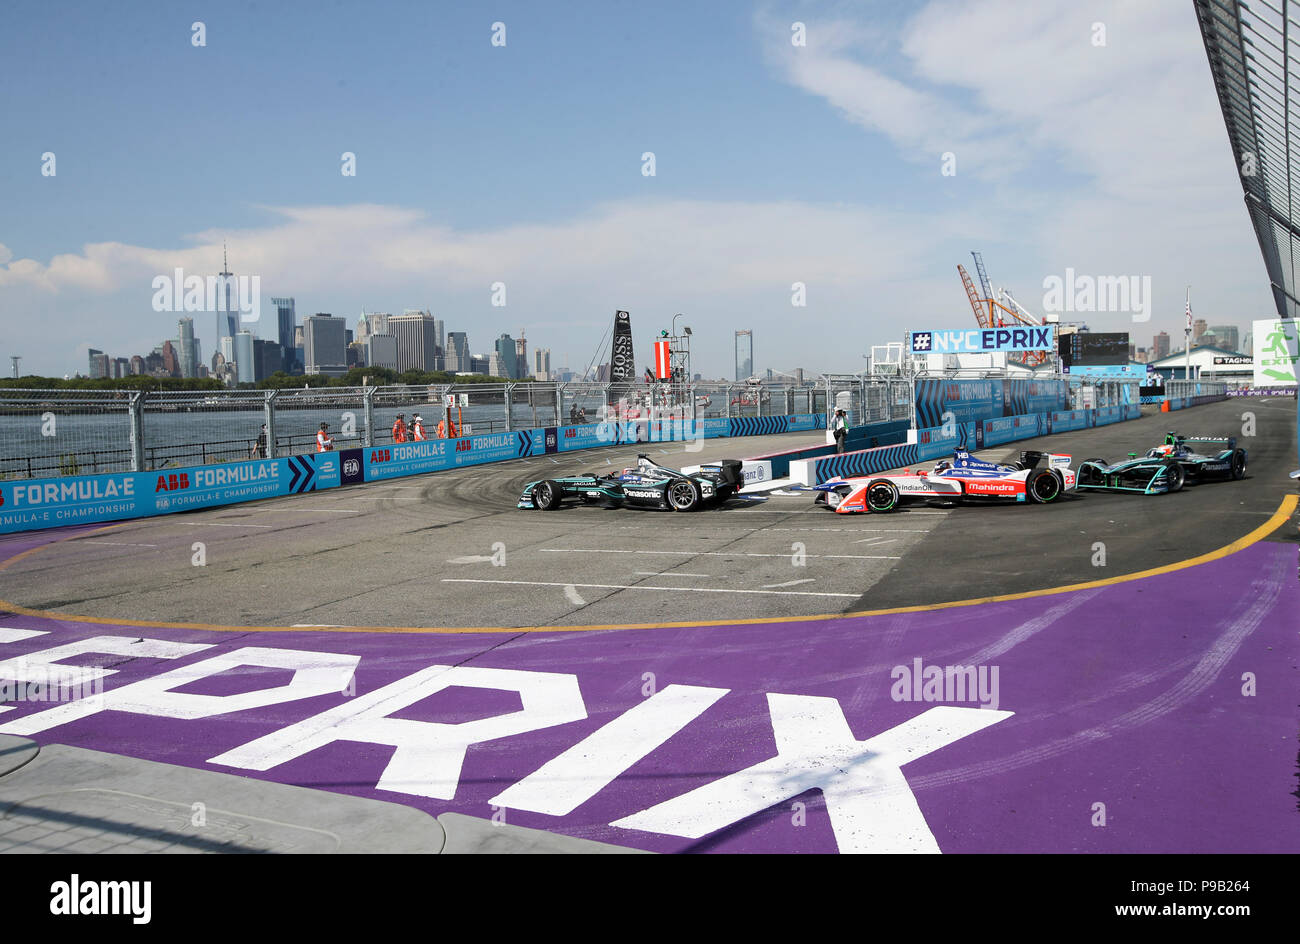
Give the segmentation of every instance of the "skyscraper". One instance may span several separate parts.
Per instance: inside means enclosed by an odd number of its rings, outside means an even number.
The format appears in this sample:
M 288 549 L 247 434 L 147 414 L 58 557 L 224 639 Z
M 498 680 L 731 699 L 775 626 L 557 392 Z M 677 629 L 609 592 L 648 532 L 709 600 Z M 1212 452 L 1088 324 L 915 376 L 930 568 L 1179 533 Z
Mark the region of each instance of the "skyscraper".
M 523 378 L 529 375 L 530 371 L 527 355 L 527 343 L 521 328 L 521 337 L 515 340 L 516 356 L 516 371 L 514 376 L 518 378 Z
M 222 337 L 233 336 L 238 332 L 238 293 L 236 279 L 229 270 L 225 245 L 223 241 L 223 270 L 217 277 L 218 300 L 216 318 L 217 343 Z
M 445 356 L 445 370 L 452 372 L 470 372 L 472 369 L 470 348 L 468 348 L 467 333 L 463 332 L 449 332 L 447 336 L 447 348 Z
M 397 350 L 397 371 L 402 372 L 413 369 L 425 371 L 434 370 L 437 358 L 437 341 L 433 316 L 420 310 L 406 310 L 402 315 L 388 317 L 389 332 L 396 338 Z
M 170 340 L 162 342 L 161 353 L 163 361 L 163 368 L 168 375 L 172 377 L 180 377 L 180 371 L 179 360 L 175 348 Z
M 753 353 L 752 330 L 737 330 L 735 334 L 735 360 L 736 380 L 741 381 L 753 375 Z M 745 340 L 743 345 L 741 340 L 742 336 Z
M 104 363 L 98 359 L 104 356 L 104 352 L 97 349 L 88 349 L 88 376 L 92 379 L 98 379 L 104 377 L 102 365 Z
M 295 342 L 294 338 L 296 323 L 295 298 L 273 298 L 271 303 L 275 306 L 277 313 L 277 340 L 281 348 L 281 357 L 283 368 L 287 373 L 292 373 L 294 365 Z
M 534 351 L 534 367 L 533 374 L 536 379 L 541 380 L 549 380 L 551 372 L 551 353 L 549 349 L 537 348 Z
M 494 350 L 497 356 L 496 367 L 489 366 L 489 375 L 500 376 L 510 379 L 518 379 L 517 347 L 514 340 L 510 335 L 503 333 L 494 344 Z
M 181 376 L 187 378 L 197 377 L 200 361 L 198 341 L 194 334 L 194 326 L 193 319 L 188 317 L 178 318 L 178 341 L 177 345 Z
M 1207 321 L 1204 319 L 1196 319 L 1193 321 L 1192 334 L 1192 345 L 1199 343 L 1200 337 L 1207 331 Z
M 257 379 L 256 372 L 256 365 L 252 333 L 246 330 L 235 333 L 233 342 L 237 375 L 237 382 L 242 383 L 255 383 Z
M 282 345 L 277 341 L 263 340 L 254 338 L 253 343 L 254 375 L 256 381 L 260 381 L 282 369 Z
M 1170 350 L 1170 337 L 1167 332 L 1163 331 L 1153 337 L 1152 361 L 1159 360 L 1169 356 Z
M 318 313 L 304 320 L 304 347 L 305 369 L 307 374 L 318 374 L 341 375 L 346 373 L 346 323 L 344 318 L 333 316 L 327 313 Z

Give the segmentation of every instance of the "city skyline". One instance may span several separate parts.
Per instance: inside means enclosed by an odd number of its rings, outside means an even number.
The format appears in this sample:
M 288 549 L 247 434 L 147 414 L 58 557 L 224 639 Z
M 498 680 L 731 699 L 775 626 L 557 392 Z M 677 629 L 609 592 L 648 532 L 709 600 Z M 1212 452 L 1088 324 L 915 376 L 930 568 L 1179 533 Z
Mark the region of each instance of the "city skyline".
M 487 338 L 523 332 L 584 365 L 615 309 L 630 310 L 642 346 L 681 311 L 694 330 L 693 361 L 708 376 L 731 374 L 734 329 L 753 328 L 778 360 L 753 366 L 853 373 L 872 345 L 899 340 L 902 330 L 968 326 L 972 320 L 954 266 L 982 249 L 994 281 L 1041 315 L 1050 279 L 1150 279 L 1143 312 L 1096 310 L 1087 315 L 1093 331 L 1180 331 L 1187 283 L 1198 317 L 1244 324 L 1273 311 L 1191 6 L 1097 3 L 1084 10 L 1044 5 L 1029 15 L 996 0 L 953 8 L 937 0 L 904 9 L 769 3 L 702 8 L 684 5 L 559 17 L 521 2 L 484 12 L 389 3 L 360 18 L 319 16 L 309 48 L 299 42 L 300 17 L 279 8 L 213 10 L 202 48 L 161 2 L 79 10 L 84 30 L 57 29 L 44 7 L 17 7 L 0 42 L 0 67 L 8 76 L 7 140 L 19 143 L 0 154 L 7 218 L 0 226 L 0 309 L 8 312 L 5 355 L 22 355 L 24 371 L 57 376 L 80 369 L 91 347 L 148 351 L 182 313 L 150 311 L 150 281 L 175 270 L 213 276 L 228 242 L 230 272 L 258 278 L 278 295 L 291 285 L 303 310 L 360 311 L 383 299 L 412 299 Z M 219 100 L 259 148 L 213 150 L 204 135 L 173 134 L 165 157 L 140 149 L 162 127 L 192 127 L 194 102 Z M 387 53 L 361 70 L 337 69 L 360 43 Z M 49 60 L 67 64 L 58 83 L 23 84 Z M 215 317 L 196 316 L 196 335 L 210 353 Z M 274 339 L 276 314 L 265 304 L 255 334 Z M 963 54 L 982 45 L 1001 50 L 993 63 Z M 490 43 L 494 21 L 508 27 L 505 46 Z M 105 47 L 94 39 L 110 32 L 128 39 Z

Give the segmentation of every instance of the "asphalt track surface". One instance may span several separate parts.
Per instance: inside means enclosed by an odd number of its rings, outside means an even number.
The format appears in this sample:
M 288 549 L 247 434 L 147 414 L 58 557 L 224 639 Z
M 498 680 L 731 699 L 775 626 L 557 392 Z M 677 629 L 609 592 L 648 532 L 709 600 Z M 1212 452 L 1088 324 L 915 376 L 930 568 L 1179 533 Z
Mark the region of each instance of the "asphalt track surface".
M 288 576 L 341 556 L 309 586 L 309 601 L 345 598 L 348 562 L 385 554 L 381 540 L 347 535 L 401 531 L 409 542 L 366 571 L 375 582 L 412 569 L 411 550 L 470 523 L 425 494 L 491 495 L 537 474 L 538 465 L 424 479 L 398 503 L 384 485 L 290 500 L 296 508 L 334 507 L 347 516 L 272 510 L 282 501 L 123 525 L 11 536 L 0 542 L 1 597 L 16 601 L 0 617 L 0 678 L 31 678 L 45 666 L 83 667 L 105 680 L 102 699 L 0 704 L 0 734 L 390 802 L 657 852 L 1291 852 L 1300 847 L 1297 771 L 1300 582 L 1296 578 L 1294 400 L 1231 401 L 1050 439 L 1052 450 L 1112 458 L 1158 441 L 1165 429 L 1225 436 L 1241 430 L 1243 411 L 1257 414 L 1249 478 L 1160 497 L 1090 495 L 1058 506 L 985 508 L 850 518 L 847 526 L 927 527 L 918 538 L 883 532 L 813 532 L 806 571 L 820 588 L 851 588 L 840 609 L 896 601 L 906 608 L 869 616 L 727 622 L 721 596 L 662 592 L 662 619 L 712 624 L 587 632 L 564 627 L 474 632 L 166 626 L 170 613 L 199 615 L 217 566 L 227 609 L 251 620 L 263 613 L 260 586 L 291 599 L 299 590 Z M 639 514 L 625 544 L 577 545 L 610 537 L 634 512 L 519 513 L 503 505 L 458 512 L 507 530 L 429 556 L 434 574 L 448 556 L 491 556 L 490 540 L 507 544 L 507 571 L 530 565 L 543 540 L 604 549 L 594 565 L 568 554 L 566 567 L 665 570 L 623 560 L 608 549 L 692 550 L 691 571 L 715 560 L 682 545 L 694 537 L 764 549 L 776 521 L 784 527 L 845 527 L 844 516 L 808 510 L 806 495 L 750 526 L 753 509 L 695 515 Z M 879 535 L 899 541 L 901 560 L 839 573 L 810 555 Z M 543 599 L 495 597 L 485 621 L 500 624 L 520 608 L 553 606 L 556 588 L 528 587 Z M 928 688 L 930 669 L 979 668 L 979 686 Z M 166 540 L 201 577 L 182 578 L 162 548 L 165 528 L 194 523 Z M 229 539 L 208 537 L 207 570 L 189 564 L 191 542 L 229 530 Z M 300 557 L 282 570 L 268 549 L 299 546 Z M 347 493 L 390 507 L 336 508 Z M 945 608 L 944 601 L 978 591 L 984 602 Z M 365 623 L 388 623 L 380 594 Z M 1096 542 L 1107 544 L 1106 567 L 1092 566 Z M 791 579 L 788 559 L 762 580 Z M 77 617 L 29 610 L 41 600 Z M 754 440 L 717 444 L 758 452 Z M 321 623 L 320 610 L 286 621 Z M 92 607 L 130 618 L 89 617 Z
M 1158 443 L 1168 428 L 1187 434 L 1238 436 L 1251 456 L 1246 480 L 1207 484 L 1159 497 L 1091 492 L 1044 505 L 909 506 L 887 515 L 838 515 L 813 505 L 810 494 L 773 495 L 767 502 L 683 514 L 570 505 L 554 512 L 516 510 L 515 502 L 526 481 L 634 465 L 637 447 L 608 447 L 571 456 L 543 457 L 124 523 L 62 540 L 0 570 L 0 598 L 27 608 L 104 618 L 234 626 L 401 627 L 583 627 L 779 618 L 912 607 L 1038 590 L 1140 572 L 1208 552 L 1247 534 L 1270 516 L 1293 486 L 1287 477 L 1295 458 L 1294 400 L 1229 401 L 985 450 L 980 455 L 999 460 L 1033 449 L 1114 460 Z M 669 443 L 638 447 L 669 467 L 769 452 L 817 441 L 820 433 L 710 441 L 696 454 Z M 1255 413 L 1255 436 L 1241 436 L 1245 411 Z M 198 541 L 206 563 L 194 565 Z

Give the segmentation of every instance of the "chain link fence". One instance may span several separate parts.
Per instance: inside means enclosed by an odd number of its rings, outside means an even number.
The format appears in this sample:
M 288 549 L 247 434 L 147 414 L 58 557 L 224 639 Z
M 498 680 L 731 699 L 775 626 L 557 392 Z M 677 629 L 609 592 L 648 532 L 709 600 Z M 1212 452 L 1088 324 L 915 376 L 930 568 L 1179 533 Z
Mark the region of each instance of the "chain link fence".
M 287 456 L 315 451 L 316 434 L 324 423 L 336 449 L 392 444 L 399 415 L 409 430 L 418 415 L 430 439 L 444 434 L 460 436 L 625 419 L 681 417 L 687 419 L 823 414 L 829 422 L 836 409 L 845 409 L 850 425 L 913 419 L 915 394 L 912 379 L 827 374 L 810 384 L 693 383 L 669 388 L 641 383 L 521 383 L 224 391 L 92 391 L 0 390 L 0 477 L 37 478 L 65 475 L 149 470 Z M 1137 384 L 1124 382 L 1074 383 L 1070 387 L 1073 408 L 1138 403 Z M 1222 395 L 1224 384 L 1198 381 L 1168 381 L 1169 396 Z
M 390 445 L 400 415 L 408 431 L 419 415 L 427 436 L 469 435 L 647 417 L 690 418 L 784 415 L 824 412 L 827 391 L 807 385 L 692 384 L 668 391 L 645 384 L 571 383 L 516 383 L 224 391 L 101 391 L 0 390 L 0 478 L 39 478 L 65 475 L 150 470 L 288 456 L 315 451 L 317 433 L 324 423 L 336 449 Z

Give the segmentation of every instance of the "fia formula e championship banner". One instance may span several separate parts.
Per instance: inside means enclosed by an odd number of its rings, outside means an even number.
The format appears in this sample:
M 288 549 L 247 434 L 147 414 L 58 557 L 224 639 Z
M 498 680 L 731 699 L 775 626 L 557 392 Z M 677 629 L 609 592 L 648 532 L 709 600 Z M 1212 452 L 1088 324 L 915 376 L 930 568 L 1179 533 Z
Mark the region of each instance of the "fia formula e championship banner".
M 143 517 L 330 488 L 340 484 L 340 455 L 329 453 L 146 472 L 71 476 L 57 479 L 0 483 L 0 533 Z

